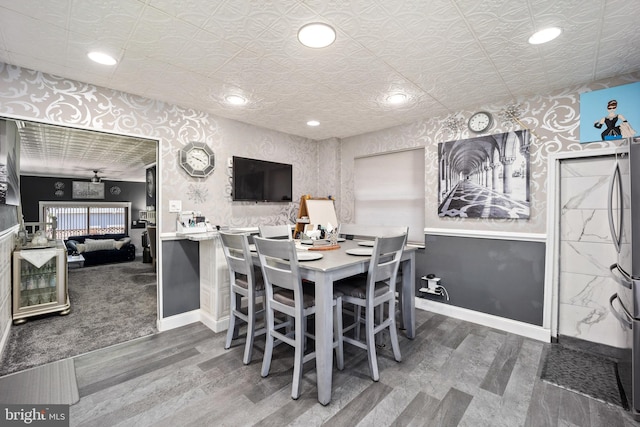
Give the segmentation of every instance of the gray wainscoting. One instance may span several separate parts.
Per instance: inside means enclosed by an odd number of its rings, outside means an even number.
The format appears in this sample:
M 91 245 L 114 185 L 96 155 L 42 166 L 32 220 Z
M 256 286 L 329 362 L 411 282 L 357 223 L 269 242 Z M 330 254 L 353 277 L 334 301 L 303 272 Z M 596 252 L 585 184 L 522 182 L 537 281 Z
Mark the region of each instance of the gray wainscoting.
M 163 267 L 162 271 L 163 285 L 163 318 L 192 311 L 200 308 L 200 304 L 199 243 L 194 241 L 184 240 L 161 241 L 163 253 Z
M 442 279 L 440 284 L 444 286 L 450 297 L 449 304 L 455 306 L 535 325 L 542 326 L 543 313 L 545 259 L 545 244 L 541 242 L 433 235 L 425 234 L 425 251 L 419 251 L 416 258 L 417 289 L 427 284 L 418 278 L 428 274 L 434 274 Z M 444 297 L 427 295 L 426 298 L 445 302 Z M 416 289 L 417 296 L 422 294 Z

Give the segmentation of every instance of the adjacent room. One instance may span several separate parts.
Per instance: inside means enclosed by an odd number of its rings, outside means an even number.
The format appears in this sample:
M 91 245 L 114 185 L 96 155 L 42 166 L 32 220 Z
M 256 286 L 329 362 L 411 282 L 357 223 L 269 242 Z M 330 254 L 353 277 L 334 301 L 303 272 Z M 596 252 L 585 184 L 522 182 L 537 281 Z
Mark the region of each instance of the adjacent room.
M 73 425 L 263 425 L 632 426 L 640 420 L 640 286 L 640 260 L 632 247 L 639 227 L 633 210 L 640 159 L 640 32 L 636 31 L 640 3 L 616 1 L 558 2 L 538 0 L 504 2 L 371 0 L 354 2 L 258 1 L 64 0 L 60 2 L 0 2 L 0 413 L 7 420 L 33 413 Z

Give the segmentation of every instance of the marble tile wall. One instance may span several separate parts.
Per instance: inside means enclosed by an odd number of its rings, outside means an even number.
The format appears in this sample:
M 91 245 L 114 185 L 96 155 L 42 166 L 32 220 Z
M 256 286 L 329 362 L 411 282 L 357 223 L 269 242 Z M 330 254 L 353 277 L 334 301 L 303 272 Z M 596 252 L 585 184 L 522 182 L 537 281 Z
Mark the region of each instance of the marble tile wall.
M 609 179 L 615 163 L 613 156 L 598 157 L 566 160 L 561 162 L 560 183 L 560 237 L 558 334 L 617 347 L 629 347 L 629 335 L 609 310 L 609 297 L 618 290 L 618 286 L 609 273 L 609 266 L 616 262 L 617 254 L 611 240 L 608 223 L 607 208 Z

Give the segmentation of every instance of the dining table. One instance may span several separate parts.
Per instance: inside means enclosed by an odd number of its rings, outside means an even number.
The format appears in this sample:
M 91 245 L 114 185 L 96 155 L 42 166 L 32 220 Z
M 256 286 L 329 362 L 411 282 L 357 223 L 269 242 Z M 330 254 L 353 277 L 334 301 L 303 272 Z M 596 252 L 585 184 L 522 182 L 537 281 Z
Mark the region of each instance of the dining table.
M 314 282 L 316 307 L 315 324 L 315 341 L 318 401 L 324 405 L 330 404 L 332 393 L 333 349 L 333 287 L 335 281 L 368 272 L 372 241 L 360 240 L 342 240 L 331 249 L 303 243 L 297 239 L 296 244 L 298 251 L 300 273 L 303 279 Z M 412 340 L 415 336 L 415 296 L 414 283 L 416 246 L 407 245 L 402 255 L 399 273 L 401 277 L 398 289 L 401 313 L 400 326 L 405 332 L 406 337 Z M 259 263 L 257 255 L 252 258 Z

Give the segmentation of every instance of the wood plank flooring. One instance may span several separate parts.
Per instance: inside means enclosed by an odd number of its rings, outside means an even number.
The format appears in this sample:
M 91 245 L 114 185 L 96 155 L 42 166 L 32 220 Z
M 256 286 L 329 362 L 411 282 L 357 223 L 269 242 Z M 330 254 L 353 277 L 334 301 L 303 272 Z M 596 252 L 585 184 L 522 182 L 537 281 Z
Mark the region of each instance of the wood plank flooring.
M 74 358 L 81 400 L 70 407 L 71 426 L 310 426 L 326 424 L 332 426 L 513 426 L 541 427 L 545 426 L 626 427 L 637 426 L 627 411 L 542 382 L 538 377 L 545 343 L 417 309 L 417 338 L 409 341 L 400 333 L 402 362 L 396 363 L 390 347 L 379 348 L 380 382 L 373 382 L 369 377 L 366 352 L 345 344 L 345 370 L 334 372 L 332 403 L 326 406 L 318 404 L 313 361 L 305 365 L 302 395 L 296 402 L 290 398 L 293 353 L 287 345 L 276 348 L 270 374 L 266 379 L 260 376 L 263 341 L 258 340 L 251 365 L 242 365 L 243 340 L 236 341 L 231 349 L 224 350 L 224 333 L 214 333 L 201 324 L 194 324 L 87 354 Z

